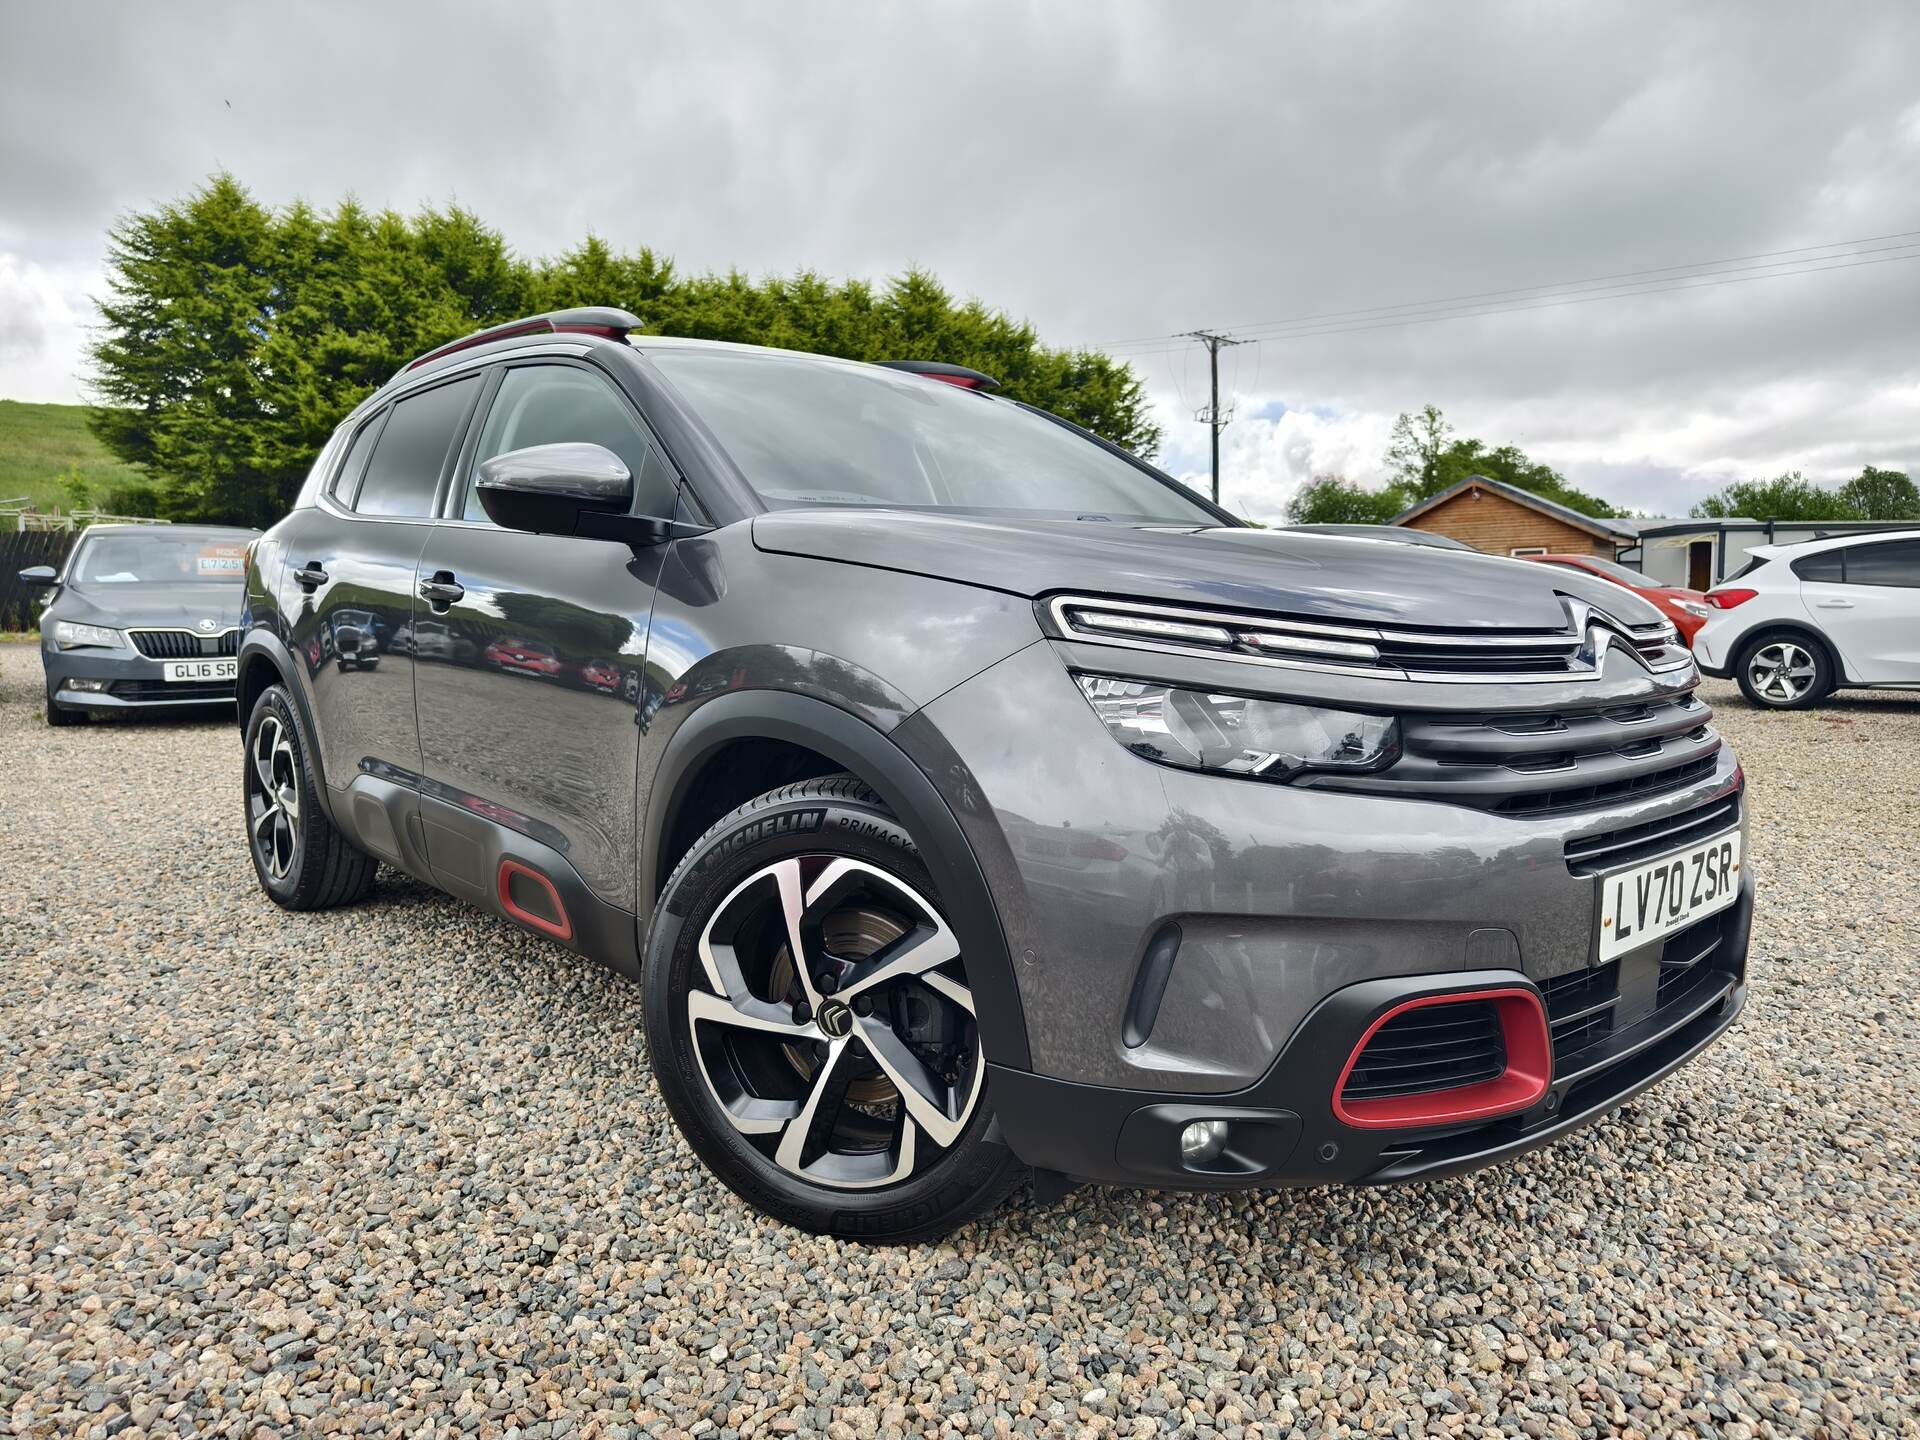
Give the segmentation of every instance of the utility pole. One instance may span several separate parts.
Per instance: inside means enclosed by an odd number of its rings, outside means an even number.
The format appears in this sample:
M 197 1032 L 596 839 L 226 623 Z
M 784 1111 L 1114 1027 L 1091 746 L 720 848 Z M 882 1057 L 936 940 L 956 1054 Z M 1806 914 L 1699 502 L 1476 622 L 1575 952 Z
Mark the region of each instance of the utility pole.
M 1196 413 L 1195 418 L 1209 426 L 1211 431 L 1212 499 L 1218 505 L 1220 497 L 1220 432 L 1233 416 L 1230 404 L 1224 413 L 1220 407 L 1218 364 L 1219 351 L 1224 348 L 1247 343 L 1219 333 L 1198 330 L 1186 333 L 1186 338 L 1193 338 L 1205 345 L 1209 356 L 1210 378 L 1210 403 Z

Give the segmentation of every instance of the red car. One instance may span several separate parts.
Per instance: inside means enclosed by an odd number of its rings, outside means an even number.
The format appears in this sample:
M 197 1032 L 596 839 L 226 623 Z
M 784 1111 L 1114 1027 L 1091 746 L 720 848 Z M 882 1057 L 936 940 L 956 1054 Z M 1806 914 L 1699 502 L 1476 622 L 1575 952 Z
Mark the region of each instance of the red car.
M 509 638 L 504 638 L 491 643 L 483 653 L 484 661 L 505 671 L 551 678 L 558 676 L 565 667 L 550 647 L 541 642 Z
M 1676 627 L 1683 642 L 1690 646 L 1694 636 L 1712 613 L 1702 592 L 1680 587 L 1664 587 L 1650 583 L 1646 576 L 1616 563 L 1581 554 L 1545 554 L 1520 557 L 1531 561 L 1581 570 L 1634 591 L 1653 605 Z

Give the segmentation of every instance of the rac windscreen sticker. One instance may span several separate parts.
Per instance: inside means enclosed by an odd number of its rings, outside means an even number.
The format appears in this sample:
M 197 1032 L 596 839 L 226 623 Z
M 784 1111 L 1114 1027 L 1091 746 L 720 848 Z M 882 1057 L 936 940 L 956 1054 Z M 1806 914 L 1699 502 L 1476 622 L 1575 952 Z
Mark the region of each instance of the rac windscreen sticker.
M 201 578 L 238 578 L 243 574 L 245 546 L 232 544 L 218 544 L 203 548 L 196 557 L 196 573 Z

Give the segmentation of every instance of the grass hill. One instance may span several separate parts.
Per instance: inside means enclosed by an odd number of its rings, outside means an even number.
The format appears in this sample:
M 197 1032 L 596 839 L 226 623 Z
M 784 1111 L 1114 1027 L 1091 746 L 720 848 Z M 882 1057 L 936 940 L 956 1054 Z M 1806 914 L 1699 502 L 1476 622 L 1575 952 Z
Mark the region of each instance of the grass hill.
M 86 426 L 87 406 L 48 404 L 0 400 L 0 500 L 30 495 L 38 509 L 71 508 L 59 478 L 76 466 L 97 499 L 110 490 L 145 481 L 144 472 L 113 457 Z

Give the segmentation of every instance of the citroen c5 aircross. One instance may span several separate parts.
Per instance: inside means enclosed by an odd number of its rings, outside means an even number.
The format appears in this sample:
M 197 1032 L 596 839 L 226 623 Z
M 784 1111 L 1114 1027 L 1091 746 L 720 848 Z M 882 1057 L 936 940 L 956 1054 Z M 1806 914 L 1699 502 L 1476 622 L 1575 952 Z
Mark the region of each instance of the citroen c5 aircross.
M 1121 449 L 1008 397 L 983 373 L 930 361 L 884 365 L 643 335 L 625 312 L 592 308 L 535 317 L 466 338 L 412 362 L 338 427 L 292 511 L 251 553 L 239 664 L 246 843 L 266 894 L 291 910 L 357 901 L 384 863 L 639 979 L 652 1071 L 689 1146 L 750 1205 L 806 1229 L 891 1241 L 940 1235 L 1029 1181 L 1043 1197 L 1079 1182 L 1194 1188 L 1390 1182 L 1450 1175 L 1513 1157 L 1600 1117 L 1719 1038 L 1742 1009 L 1752 901 L 1740 769 L 1697 695 L 1695 662 L 1662 616 L 1628 590 L 1588 575 L 1475 554 L 1246 526 Z

